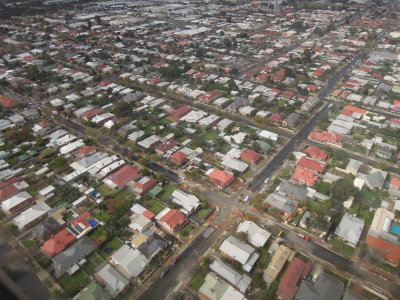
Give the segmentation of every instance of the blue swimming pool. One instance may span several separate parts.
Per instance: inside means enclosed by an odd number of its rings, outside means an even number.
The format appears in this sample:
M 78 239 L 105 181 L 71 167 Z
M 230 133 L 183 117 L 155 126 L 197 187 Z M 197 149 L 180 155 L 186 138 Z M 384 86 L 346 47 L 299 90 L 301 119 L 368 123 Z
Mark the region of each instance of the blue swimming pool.
M 400 225 L 396 224 L 393 224 L 390 229 L 390 232 L 396 235 L 400 236 Z

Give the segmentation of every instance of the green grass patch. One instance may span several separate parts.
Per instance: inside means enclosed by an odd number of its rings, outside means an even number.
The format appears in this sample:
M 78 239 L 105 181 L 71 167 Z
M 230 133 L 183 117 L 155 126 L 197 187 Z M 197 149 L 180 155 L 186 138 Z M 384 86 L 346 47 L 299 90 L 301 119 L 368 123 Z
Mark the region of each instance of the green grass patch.
M 107 258 L 113 254 L 113 252 L 114 252 L 120 248 L 123 244 L 120 240 L 115 237 L 114 237 L 103 246 L 101 248 L 100 254 L 103 258 Z
M 343 241 L 335 238 L 334 237 L 331 241 L 332 247 L 333 245 L 333 250 L 334 250 L 348 257 L 353 257 L 356 249 L 348 245 Z
M 381 197 L 380 192 L 368 189 L 369 188 L 364 188 L 361 192 L 360 197 L 358 198 L 362 199 L 362 203 L 367 206 L 371 207 L 376 207 L 380 204 L 381 200 Z
M 95 241 L 101 238 L 107 238 L 107 237 L 109 234 L 108 230 L 103 226 L 98 226 L 96 229 L 89 233 L 89 237 Z
M 22 242 L 23 246 L 26 248 L 31 248 L 29 249 L 35 248 L 39 247 L 38 246 L 37 242 L 33 240 L 25 240 L 23 241 Z
M 190 288 L 195 291 L 198 291 L 200 288 L 204 283 L 206 275 L 199 272 L 199 274 L 198 272 L 194 278 L 193 278 L 189 284 Z
M 220 132 L 217 130 L 211 130 L 209 131 L 205 134 L 204 134 L 203 138 L 206 140 L 215 140 L 219 134 Z
M 111 218 L 110 214 L 105 211 L 101 210 L 98 214 L 95 215 L 95 217 L 98 221 L 105 222 L 109 221 L 110 217 Z
M 165 184 L 162 188 L 163 188 L 162 192 L 158 195 L 158 198 L 162 201 L 163 201 L 167 200 L 170 195 L 172 194 L 175 189 L 175 188 L 172 184 L 168 183 L 169 184 Z
M 202 220 L 205 220 L 214 210 L 215 209 L 202 209 L 204 210 L 200 210 L 198 213 L 198 217 Z
M 158 202 L 154 200 L 151 200 L 146 203 L 148 205 L 146 205 L 148 209 L 149 210 L 155 214 L 157 215 L 159 213 L 165 208 L 163 205 Z
M 289 170 L 287 169 L 285 169 L 280 175 L 281 178 L 286 179 L 290 179 L 290 177 L 291 175 Z
M 191 223 L 188 223 L 185 227 L 180 230 L 179 234 L 181 238 L 184 238 L 190 234 L 196 227 L 197 226 Z
M 100 193 L 103 196 L 107 196 L 111 195 L 115 193 L 115 191 L 108 187 L 104 184 L 102 184 L 102 185 L 96 188 L 96 191 Z
M 59 281 L 62 286 L 67 294 L 72 297 L 74 296 L 81 290 L 89 284 L 91 280 L 90 279 L 84 272 L 80 271 L 75 274 L 71 276 L 66 275 Z
M 96 253 L 92 253 L 88 258 L 87 261 L 88 261 L 86 265 L 85 265 L 83 269 L 87 274 L 92 275 L 97 267 L 98 266 L 103 262 L 104 262 L 104 259 Z
M 7 227 L 10 232 L 15 236 L 18 236 L 23 233 L 19 230 L 19 228 L 14 224 L 8 224 Z
M 51 259 L 44 254 L 40 252 L 39 252 L 35 255 L 34 256 L 35 260 L 44 268 L 48 267 L 51 263 L 52 262 Z

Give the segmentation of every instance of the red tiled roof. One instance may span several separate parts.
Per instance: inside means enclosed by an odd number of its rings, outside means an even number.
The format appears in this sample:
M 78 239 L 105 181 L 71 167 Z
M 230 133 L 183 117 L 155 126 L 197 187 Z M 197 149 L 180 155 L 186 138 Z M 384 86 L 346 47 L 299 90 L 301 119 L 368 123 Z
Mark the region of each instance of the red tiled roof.
M 172 209 L 162 217 L 159 221 L 167 224 L 169 228 L 173 229 L 172 230 L 183 225 L 187 222 L 186 216 L 180 211 L 176 209 Z
M 82 222 L 87 220 L 90 216 L 90 212 L 85 212 L 83 213 L 79 216 L 70 222 L 73 226 L 75 226 Z
M 207 175 L 207 176 L 217 184 L 221 186 L 224 186 L 228 184 L 232 181 L 234 180 L 234 176 L 231 174 L 230 174 L 218 169 L 214 169 L 214 170 Z
M 363 115 L 367 114 L 368 112 L 367 110 L 363 109 L 350 105 L 347 105 L 342 109 L 346 110 L 359 113 Z
M 109 85 L 113 82 L 107 81 L 103 81 L 99 83 L 100 88 L 101 87 L 104 87 Z
M 240 155 L 242 160 L 246 161 L 244 162 L 254 163 L 258 161 L 260 159 L 261 155 L 258 153 L 254 151 L 249 149 L 244 149 L 246 150 L 242 151 Z
M 382 256 L 384 258 L 393 262 L 397 264 L 400 263 L 400 248 L 396 243 L 392 243 L 389 241 L 371 235 L 367 235 L 366 242 L 366 243 L 370 248 L 374 249 L 379 252 Z
M 400 188 L 400 178 L 395 177 L 394 176 L 391 180 L 390 184 L 399 188 Z
M 191 107 L 187 106 L 183 106 L 170 112 L 170 116 L 174 117 L 174 118 L 178 119 L 182 117 L 191 111 Z
M 173 140 L 171 139 L 163 143 L 158 145 L 156 148 L 156 150 L 161 152 L 164 153 L 166 152 L 177 145 L 177 143 Z
M 324 172 L 326 166 L 323 164 L 313 160 L 306 157 L 302 157 L 297 163 L 298 166 L 321 173 Z
M 11 184 L 7 186 L 0 190 L 0 201 L 2 201 L 8 198 L 18 192 L 20 190 L 13 184 Z
M 310 270 L 310 264 L 303 261 L 299 258 L 295 257 L 292 261 L 280 282 L 278 288 L 276 295 L 283 300 L 292 300 L 294 297 L 298 289 L 297 285 L 302 276 L 304 276 L 308 274 Z
M 9 97 L 5 96 L 0 96 L 0 105 L 7 108 L 11 108 L 19 104 L 21 103 L 19 101 L 14 99 L 10 99 Z
M 64 229 L 58 233 L 52 238 L 48 240 L 42 245 L 41 250 L 46 254 L 49 256 L 53 256 L 63 251 L 67 246 L 73 242 L 76 238 L 68 229 Z
M 181 163 L 185 161 L 187 157 L 187 154 L 184 153 L 178 150 L 177 152 L 176 150 L 176 152 L 172 154 L 170 159 L 174 161 L 174 162 Z
M 50 126 L 53 124 L 49 121 L 42 121 L 36 124 L 42 128 L 45 128 Z
M 147 177 L 144 177 L 149 179 L 145 182 L 144 183 L 140 182 L 136 182 L 135 185 L 137 187 L 143 191 L 146 191 L 153 187 L 157 182 L 157 181 L 151 178 Z
M 76 151 L 75 154 L 80 155 L 85 155 L 92 152 L 92 151 L 96 150 L 96 147 L 94 146 L 85 146 L 81 148 Z
M 279 123 L 283 122 L 286 116 L 283 114 L 278 113 L 274 113 L 268 118 L 273 122 Z
M 332 143 L 340 145 L 342 144 L 343 137 L 341 135 L 328 132 L 311 132 L 310 134 L 310 138 L 319 141 Z
M 116 172 L 106 177 L 121 188 L 128 184 L 129 182 L 138 178 L 139 174 L 139 170 L 138 170 L 130 165 L 125 165 L 120 169 Z
M 313 158 L 316 158 L 322 160 L 326 160 L 327 158 L 327 152 L 318 147 L 314 146 L 310 146 L 312 147 L 307 148 L 304 152 L 308 154 Z
M 17 176 L 10 178 L 1 182 L 0 183 L 0 189 L 2 189 L 7 186 L 13 183 L 14 183 L 18 182 L 22 180 L 22 176 Z
M 148 210 L 145 210 L 142 214 L 146 217 L 150 219 L 154 218 L 155 216 L 155 214 Z
M 82 117 L 88 119 L 89 119 L 95 116 L 103 113 L 105 111 L 101 108 L 95 108 L 93 109 L 88 111 L 82 114 Z
M 313 172 L 306 170 L 300 167 L 297 167 L 295 170 L 294 174 L 292 175 L 292 179 L 296 181 L 301 184 L 305 184 L 308 186 L 313 186 L 315 182 L 318 178 Z

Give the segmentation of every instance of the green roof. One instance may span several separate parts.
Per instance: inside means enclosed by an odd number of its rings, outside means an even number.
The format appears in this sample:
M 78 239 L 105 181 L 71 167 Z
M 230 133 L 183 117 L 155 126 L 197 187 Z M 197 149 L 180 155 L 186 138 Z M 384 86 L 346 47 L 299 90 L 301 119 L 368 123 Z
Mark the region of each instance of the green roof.
M 102 287 L 98 284 L 94 282 L 91 282 L 84 290 L 82 294 L 81 294 L 75 299 L 80 300 L 110 300 L 111 296 L 104 291 Z
M 31 156 L 35 156 L 39 153 L 38 152 L 34 150 L 30 150 L 26 152 L 27 155 Z
M 161 187 L 157 185 L 158 186 L 156 186 L 149 191 L 149 194 L 153 197 L 155 197 L 163 190 L 162 187 Z
M 19 158 L 20 161 L 24 161 L 30 158 L 28 155 L 24 154 L 22 155 L 20 155 Z

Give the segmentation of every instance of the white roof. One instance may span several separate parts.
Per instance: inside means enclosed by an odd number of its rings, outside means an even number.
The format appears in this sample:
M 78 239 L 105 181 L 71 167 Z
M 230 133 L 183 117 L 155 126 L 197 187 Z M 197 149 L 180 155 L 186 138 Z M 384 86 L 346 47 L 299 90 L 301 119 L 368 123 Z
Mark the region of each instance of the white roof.
M 218 276 L 212 273 L 208 273 L 205 279 L 204 284 L 200 287 L 199 292 L 207 297 L 207 299 L 214 300 L 246 300 L 245 296 L 226 282 L 218 277 Z
M 136 277 L 140 275 L 149 263 L 149 260 L 137 250 L 128 246 L 124 244 L 119 250 L 112 255 L 112 260 L 119 265 L 125 268 L 131 275 L 131 276 Z
M 217 123 L 217 128 L 221 131 L 222 131 L 231 124 L 233 123 L 233 121 L 229 119 L 226 119 L 226 118 L 222 120 Z
M 224 263 L 221 260 L 217 259 L 210 265 L 210 269 L 220 276 L 221 277 L 241 291 L 243 293 L 245 293 L 249 287 L 251 282 L 251 278 L 248 275 L 240 273 L 228 265 Z
M 248 168 L 248 164 L 244 162 L 237 160 L 227 156 L 225 156 L 225 157 L 221 163 L 224 166 L 231 169 L 238 171 L 242 173 L 243 172 Z
M 249 245 L 246 244 L 235 237 L 233 236 L 228 236 L 230 237 L 226 238 L 220 247 L 219 250 L 226 255 L 236 260 L 242 264 L 245 264 L 248 260 L 250 256 L 255 250 L 254 248 Z
M 8 212 L 13 208 L 17 206 L 27 200 L 33 197 L 27 192 L 23 191 L 23 192 L 18 193 L 15 195 L 2 202 L 1 205 L 2 210 Z
M 238 227 L 237 232 L 243 232 L 247 234 L 248 236 L 248 240 L 253 246 L 258 247 L 263 247 L 270 237 L 271 233 L 265 230 L 260 227 L 255 223 L 251 221 L 244 221 L 240 223 Z
M 39 194 L 43 196 L 45 196 L 55 190 L 55 187 L 53 185 L 49 185 L 51 186 L 48 186 L 39 191 Z
M 72 143 L 66 145 L 60 148 L 59 152 L 62 154 L 66 154 L 71 152 L 78 148 L 79 148 L 85 145 L 85 143 L 80 139 Z
M 279 135 L 272 132 L 266 130 L 262 130 L 262 131 L 258 133 L 259 136 L 263 138 L 269 139 L 273 141 L 277 141 L 279 136 Z
M 153 145 L 159 141 L 160 141 L 160 139 L 157 135 L 153 135 L 139 142 L 138 144 L 146 149 L 150 148 Z
M 37 204 L 26 210 L 16 217 L 13 220 L 20 230 L 21 229 L 22 229 L 27 225 L 33 221 L 41 217 L 49 211 L 51 210 L 51 207 L 46 204 L 47 203 L 42 202 Z
M 346 213 L 343 217 L 340 223 L 335 232 L 335 234 L 352 244 L 355 245 L 357 244 L 360 238 L 362 231 L 364 227 L 364 222 L 363 220 Z
M 201 203 L 199 199 L 195 196 L 190 194 L 188 194 L 180 190 L 175 190 L 171 195 L 172 199 L 172 203 L 173 202 L 184 208 L 186 211 L 190 212 L 195 210 L 199 207 Z

